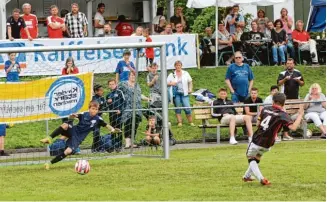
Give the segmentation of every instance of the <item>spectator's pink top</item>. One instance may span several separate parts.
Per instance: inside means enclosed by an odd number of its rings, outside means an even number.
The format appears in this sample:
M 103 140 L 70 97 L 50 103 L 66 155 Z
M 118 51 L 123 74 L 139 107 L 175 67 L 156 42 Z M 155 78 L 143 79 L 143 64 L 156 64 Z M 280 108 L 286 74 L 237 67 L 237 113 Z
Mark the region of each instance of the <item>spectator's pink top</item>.
M 283 29 L 285 30 L 287 34 L 292 34 L 292 28 L 289 28 L 286 21 L 283 20 L 285 19 L 279 18 L 282 20 L 283 24 Z M 292 25 L 294 23 L 292 17 L 290 16 L 288 16 L 288 21 L 292 21 Z

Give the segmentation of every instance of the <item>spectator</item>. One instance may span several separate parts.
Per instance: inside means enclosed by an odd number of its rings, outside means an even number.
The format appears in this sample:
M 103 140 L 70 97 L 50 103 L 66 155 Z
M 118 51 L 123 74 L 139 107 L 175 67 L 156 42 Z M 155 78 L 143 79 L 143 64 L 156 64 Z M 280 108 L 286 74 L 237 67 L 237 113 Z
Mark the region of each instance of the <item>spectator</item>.
M 136 29 L 135 33 L 134 33 L 130 36 L 142 36 L 143 34 L 143 30 L 145 29 L 141 26 L 138 26 Z
M 51 38 L 63 38 L 63 32 L 65 32 L 66 31 L 65 24 L 64 20 L 58 16 L 58 7 L 55 5 L 50 6 L 51 16 L 47 17 L 47 23 L 48 37 Z
M 317 103 L 310 103 L 304 104 L 305 114 L 304 118 L 308 121 L 308 120 L 312 120 L 316 126 L 317 128 L 318 126 L 322 134 L 321 137 L 322 138 L 326 139 L 326 125 L 327 121 L 326 116 L 326 99 L 325 95 L 321 92 L 321 88 L 319 84 L 315 83 L 310 86 L 309 92 L 306 96 L 304 100 L 305 101 L 323 101 L 325 102 Z
M 283 26 L 283 24 L 281 20 L 279 19 L 277 19 L 274 24 L 275 27 L 276 28 L 271 31 L 272 42 L 272 46 L 273 60 L 275 66 L 279 65 L 278 64 L 278 54 L 279 56 L 281 61 L 281 65 L 285 65 L 286 59 L 285 60 L 285 55 L 287 52 L 287 48 L 286 46 L 287 42 L 286 31 L 282 28 Z M 278 49 L 278 53 L 277 55 L 277 51 Z
M 126 17 L 124 15 L 120 15 L 118 18 L 119 23 L 116 25 L 115 29 L 117 32 L 117 36 L 131 36 L 134 30 L 131 24 L 127 22 L 126 21 Z M 141 33 L 142 35 L 142 32 Z
M 213 35 L 213 32 L 211 27 L 206 27 L 205 32 L 205 36 L 203 38 L 206 40 L 210 41 L 211 39 L 215 39 L 215 35 Z
M 20 39 L 21 37 L 21 29 L 25 29 L 26 32 L 29 40 L 33 40 L 33 38 L 31 37 L 27 27 L 23 18 L 21 17 L 20 16 L 20 10 L 16 8 L 15 8 L 12 13 L 12 14 L 13 15 L 8 18 L 6 23 L 7 27 L 6 39 L 8 39 L 11 41 L 13 41 L 15 39 Z
M 146 65 L 148 67 L 152 66 L 154 59 L 154 49 L 153 47 L 149 47 L 145 49 Z M 152 40 L 150 36 L 150 30 L 151 29 L 147 28 L 143 30 L 143 37 L 147 38 L 146 39 L 146 42 L 152 42 Z
M 193 86 L 192 81 L 192 79 L 190 75 L 187 71 L 182 70 L 182 62 L 177 60 L 174 64 L 175 68 L 175 71 L 169 75 L 167 79 L 167 83 L 170 88 L 169 90 L 170 92 L 170 97 L 174 99 L 173 100 L 175 107 L 190 107 L 190 104 L 189 95 L 192 91 Z M 188 108 L 184 109 L 184 110 L 189 123 L 191 126 L 195 126 L 192 120 L 192 113 L 191 109 Z M 182 126 L 182 122 L 181 109 L 176 109 L 175 112 L 177 118 L 178 126 L 180 127 Z
M 38 20 L 36 16 L 37 15 L 31 14 L 31 6 L 29 3 L 25 3 L 22 5 L 23 13 L 22 18 L 24 19 L 25 23 L 30 35 L 33 39 L 38 38 Z M 24 39 L 28 39 L 28 35 L 24 28 L 21 28 L 21 38 Z
M 104 35 L 104 30 L 105 20 L 103 16 L 103 14 L 105 11 L 105 4 L 103 3 L 99 3 L 97 9 L 97 11 L 94 17 L 94 23 L 95 31 L 94 35 L 95 37 L 99 37 L 100 35 Z
M 235 138 L 235 126 L 238 124 L 246 124 L 246 127 L 249 132 L 249 136 L 248 138 L 249 142 L 251 142 L 253 133 L 251 119 L 251 117 L 246 115 L 237 115 L 234 107 L 225 107 L 223 108 L 212 108 L 212 115 L 213 117 L 217 117 L 221 124 L 224 124 L 229 125 L 230 139 L 229 143 L 233 145 L 235 145 L 238 143 Z M 226 105 L 233 105 L 233 102 L 227 98 L 227 89 L 223 88 L 220 88 L 218 94 L 218 98 L 212 104 L 213 106 Z
M 257 13 L 257 18 L 253 20 L 257 22 L 258 26 L 258 31 L 263 33 L 267 32 L 266 31 L 267 24 L 269 20 L 265 15 L 265 12 L 261 9 L 259 9 Z
M 302 75 L 300 71 L 296 69 L 294 69 L 294 60 L 291 58 L 290 57 L 287 61 L 286 66 L 286 71 L 282 71 L 279 75 L 277 82 L 279 86 L 282 86 L 282 88 L 281 92 L 285 94 L 287 99 L 299 99 L 299 87 L 304 85 L 304 80 Z
M 9 154 L 4 151 L 5 138 L 6 134 L 6 129 L 7 125 L 5 124 L 0 124 L 0 156 L 10 156 Z
M 118 63 L 115 71 L 116 75 L 116 83 L 127 81 L 128 81 L 128 76 L 130 71 L 134 72 L 135 74 L 135 66 L 133 62 L 131 61 L 130 60 L 131 53 L 129 50 L 125 50 L 123 54 L 123 60 L 119 61 Z
M 252 123 L 256 123 L 258 119 L 260 113 L 263 108 L 263 106 L 260 106 L 258 112 L 258 107 L 256 106 L 248 106 L 246 107 L 245 108 L 245 114 L 251 117 L 252 119 Z M 250 98 L 249 96 L 244 102 L 244 104 L 252 104 L 263 103 L 263 100 L 259 97 L 258 96 L 258 89 L 256 88 L 251 88 Z
M 163 32 L 160 33 L 160 35 L 172 35 L 173 33 L 172 29 L 172 25 L 168 23 L 169 24 L 166 24 L 164 28 L 165 28 Z
M 66 15 L 65 18 L 65 24 L 67 28 L 67 32 L 69 37 L 72 38 L 82 38 L 87 36 L 87 28 L 88 22 L 85 14 L 81 12 L 79 12 L 79 5 L 76 3 L 72 3 L 71 6 L 71 12 Z
M 236 27 L 236 31 L 232 34 L 233 42 L 239 42 L 241 41 L 241 37 L 243 33 L 243 30 L 241 26 L 237 25 Z
M 270 39 L 272 39 L 271 34 L 272 30 L 274 30 L 274 22 L 270 21 L 268 21 L 266 30 L 264 34 L 265 38 Z
M 292 39 L 292 32 L 293 20 L 291 16 L 288 16 L 288 10 L 286 8 L 282 8 L 280 14 L 281 12 L 281 19 L 283 24 L 283 28 L 286 32 L 288 41 L 287 46 L 287 48 L 290 54 L 290 57 L 294 59 L 295 57 L 295 52 Z
M 218 38 L 217 36 L 218 46 L 219 52 L 232 51 L 233 51 L 233 43 L 232 38 L 228 31 L 226 30 L 224 25 L 223 23 L 219 23 L 218 30 Z M 232 60 L 234 59 L 233 54 L 226 62 L 225 64 L 228 65 L 230 65 Z M 215 33 L 214 35 L 216 36 Z
M 161 80 L 160 73 L 158 73 L 158 65 L 155 63 L 154 63 L 150 66 L 150 70 L 147 76 L 147 84 L 149 88 L 150 86 L 150 97 L 151 103 L 158 101 L 161 101 Z
M 271 86 L 270 90 L 270 94 L 269 96 L 265 98 L 264 103 L 265 104 L 273 104 L 273 100 L 272 99 L 274 94 L 278 93 L 279 91 L 279 87 L 276 85 L 272 85 L 274 86 Z
M 111 33 L 111 26 L 108 24 L 104 24 L 104 33 L 99 35 L 99 37 L 110 37 L 114 35 Z
M 176 31 L 174 34 L 184 34 L 183 29 L 183 25 L 180 23 L 178 23 L 175 25 Z
M 227 24 L 226 26 L 227 32 L 228 30 L 230 34 L 234 34 L 234 33 L 236 29 L 236 25 L 243 27 L 245 26 L 244 18 L 239 12 L 239 7 L 238 5 L 234 5 L 233 7 L 232 14 L 227 15 L 226 20 L 227 20 Z
M 156 16 L 154 18 L 152 22 L 153 29 L 155 34 L 159 34 L 164 31 L 164 29 L 166 21 L 165 16 L 163 14 L 164 8 L 162 7 L 158 7 L 157 10 Z
M 9 82 L 18 82 L 20 81 L 19 76 L 21 69 L 19 64 L 16 60 L 16 53 L 8 53 L 9 59 L 9 60 L 5 62 L 5 67 L 4 67 L 6 74 L 6 81 Z
M 318 58 L 316 45 L 316 41 L 312 39 L 310 39 L 310 34 L 304 30 L 303 29 L 303 21 L 299 20 L 296 23 L 296 28 L 293 32 L 292 34 L 293 40 L 296 44 L 297 43 L 299 49 L 302 50 L 306 50 L 310 51 L 311 56 L 313 64 L 314 65 L 319 65 L 318 62 Z
M 235 63 L 230 65 L 227 70 L 225 78 L 226 79 L 225 81 L 232 95 L 232 99 L 233 103 L 244 102 L 248 95 L 253 85 L 253 80 L 254 78 L 253 73 L 251 69 L 248 64 L 244 64 L 243 62 L 243 58 L 242 53 L 238 51 L 234 53 Z
M 183 29 L 187 30 L 187 22 L 185 16 L 183 14 L 183 8 L 181 7 L 177 7 L 175 11 L 175 15 L 170 18 L 170 22 L 172 26 L 173 32 L 177 32 L 177 31 L 176 27 L 179 22 L 182 26 L 182 31 Z
M 148 119 L 148 123 L 146 127 L 146 132 L 144 133 L 146 136 L 146 142 L 150 145 L 160 145 L 160 138 L 162 130 L 162 128 L 157 125 L 156 122 L 156 117 L 154 116 L 150 116 Z
M 68 57 L 66 60 L 65 66 L 62 70 L 62 75 L 78 74 L 79 73 L 79 69 L 75 66 L 74 59 L 72 57 Z

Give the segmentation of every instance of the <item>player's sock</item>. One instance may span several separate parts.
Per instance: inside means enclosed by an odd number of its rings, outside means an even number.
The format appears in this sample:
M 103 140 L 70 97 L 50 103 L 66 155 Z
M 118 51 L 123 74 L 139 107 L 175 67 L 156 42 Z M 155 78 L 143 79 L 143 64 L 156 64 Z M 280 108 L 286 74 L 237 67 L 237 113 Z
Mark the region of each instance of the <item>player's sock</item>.
M 60 125 L 58 128 L 53 131 L 50 135 L 51 138 L 54 138 L 59 135 L 63 134 L 64 130 Z
M 254 174 L 255 176 L 259 181 L 264 178 L 262 175 L 260 170 L 256 161 L 252 160 L 250 163 L 250 166 L 249 166 Z
M 65 157 L 66 159 L 67 154 L 66 156 L 63 152 L 62 154 L 58 155 L 53 159 L 49 162 L 52 164 L 56 163 L 64 159 Z
M 246 178 L 250 178 L 251 177 L 252 169 L 251 171 L 251 167 L 250 164 L 246 172 L 245 173 L 244 177 Z

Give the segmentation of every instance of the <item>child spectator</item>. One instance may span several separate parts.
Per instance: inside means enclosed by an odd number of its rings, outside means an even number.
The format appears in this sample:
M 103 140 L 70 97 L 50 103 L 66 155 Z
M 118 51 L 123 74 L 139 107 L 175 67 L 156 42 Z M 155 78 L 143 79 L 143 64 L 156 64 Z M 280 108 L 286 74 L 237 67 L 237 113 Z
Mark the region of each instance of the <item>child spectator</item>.
M 118 62 L 115 72 L 116 74 L 116 82 L 117 84 L 120 82 L 128 81 L 128 76 L 130 71 L 134 72 L 135 74 L 135 66 L 133 62 L 129 60 L 131 55 L 131 53 L 129 50 L 125 50 L 123 54 L 123 57 L 124 59 Z
M 5 62 L 5 71 L 7 76 L 6 81 L 9 82 L 18 82 L 20 81 L 19 76 L 21 69 L 19 64 L 16 60 L 16 53 L 8 53 L 9 59 L 9 60 Z
M 72 57 L 68 57 L 66 60 L 65 66 L 62 70 L 62 75 L 78 74 L 79 72 L 78 68 L 75 66 L 74 59 Z
M 146 48 L 145 52 L 146 62 L 146 66 L 148 67 L 152 65 L 153 64 L 154 56 L 154 51 L 153 47 L 148 47 L 150 48 Z M 147 28 L 143 30 L 143 37 L 147 38 L 146 39 L 146 42 L 152 42 L 152 40 L 150 36 L 150 32 L 149 28 Z
M 151 66 L 150 64 L 149 73 L 147 76 L 147 84 L 150 88 L 150 98 L 151 102 L 160 101 L 161 101 L 161 82 L 160 75 L 157 70 L 158 70 L 158 65 L 155 63 L 154 62 Z
M 6 126 L 8 125 L 4 124 L 0 124 L 0 156 L 9 156 L 9 154 L 4 151 L 4 147 L 6 132 Z
M 146 133 L 145 131 L 146 138 L 146 142 L 150 145 L 160 145 L 160 141 L 161 129 L 162 131 L 161 127 L 157 126 L 156 123 L 156 117 L 154 116 L 150 116 L 148 119 L 148 125 L 146 127 Z

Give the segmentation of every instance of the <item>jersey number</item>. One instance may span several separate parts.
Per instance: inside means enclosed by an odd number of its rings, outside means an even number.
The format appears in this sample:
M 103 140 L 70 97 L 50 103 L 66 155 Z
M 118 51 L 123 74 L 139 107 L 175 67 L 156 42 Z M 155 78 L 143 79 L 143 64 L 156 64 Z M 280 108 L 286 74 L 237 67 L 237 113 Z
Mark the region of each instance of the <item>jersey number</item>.
M 269 127 L 269 123 L 271 119 L 271 116 L 267 116 L 261 123 L 260 125 L 263 129 L 264 131 L 268 129 Z

